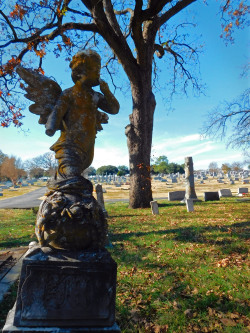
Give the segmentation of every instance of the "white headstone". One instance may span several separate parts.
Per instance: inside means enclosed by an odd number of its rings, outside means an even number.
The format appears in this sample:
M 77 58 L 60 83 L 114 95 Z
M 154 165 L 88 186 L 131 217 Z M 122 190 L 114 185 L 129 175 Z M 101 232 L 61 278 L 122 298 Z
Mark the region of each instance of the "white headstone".
M 232 197 L 232 193 L 230 189 L 221 189 L 218 191 L 220 199 L 222 197 Z
M 193 200 L 191 199 L 186 199 L 186 202 L 187 212 L 193 212 L 194 210 Z
M 150 202 L 152 214 L 154 215 L 158 215 L 159 213 L 158 205 L 157 201 L 152 201 Z

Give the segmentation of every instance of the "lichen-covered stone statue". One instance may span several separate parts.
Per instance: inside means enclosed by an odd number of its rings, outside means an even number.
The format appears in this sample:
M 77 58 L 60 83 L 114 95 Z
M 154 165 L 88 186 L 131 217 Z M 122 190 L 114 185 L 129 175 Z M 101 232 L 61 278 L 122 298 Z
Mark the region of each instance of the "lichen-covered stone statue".
M 55 156 L 58 161 L 58 168 L 54 180 L 48 183 L 49 192 L 46 194 L 46 198 L 41 204 L 38 212 L 36 224 L 36 234 L 41 245 L 45 246 L 50 245 L 56 248 L 73 250 L 94 249 L 99 249 L 104 247 L 107 231 L 107 225 L 102 209 L 92 195 L 93 187 L 90 181 L 81 176 L 82 172 L 91 164 L 94 154 L 94 145 L 97 132 L 102 129 L 102 123 L 108 123 L 108 117 L 105 113 L 98 111 L 98 108 L 110 114 L 117 114 L 119 110 L 119 103 L 110 91 L 108 85 L 100 79 L 101 58 L 95 51 L 86 50 L 75 54 L 70 64 L 74 86 L 63 91 L 56 82 L 30 69 L 19 66 L 17 72 L 28 85 L 26 97 L 36 103 L 29 107 L 31 112 L 40 115 L 39 123 L 45 124 L 47 135 L 52 136 L 58 129 L 62 133 L 57 141 L 50 149 L 55 152 Z M 96 92 L 91 88 L 99 85 L 102 93 Z

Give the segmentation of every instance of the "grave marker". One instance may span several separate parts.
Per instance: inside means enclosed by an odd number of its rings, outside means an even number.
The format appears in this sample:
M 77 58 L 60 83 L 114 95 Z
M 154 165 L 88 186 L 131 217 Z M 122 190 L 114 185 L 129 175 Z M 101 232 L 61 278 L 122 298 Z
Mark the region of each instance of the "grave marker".
M 204 192 L 204 201 L 216 201 L 220 200 L 219 193 L 217 192 Z
M 171 201 L 180 201 L 184 199 L 185 197 L 185 191 L 172 191 L 174 192 L 169 192 L 168 195 L 168 200 Z
M 152 201 L 150 202 L 152 214 L 154 215 L 158 215 L 159 213 L 158 205 L 157 201 Z
M 192 157 L 185 157 L 185 178 L 186 184 L 185 199 L 197 199 L 197 196 L 195 190 L 194 176 L 193 167 L 193 162 Z
M 95 187 L 97 199 L 98 204 L 100 205 L 105 216 L 106 217 L 108 217 L 108 214 L 105 208 L 103 193 L 102 185 L 101 184 L 97 184 L 96 186 L 95 184 Z
M 239 196 L 243 196 L 243 194 L 248 193 L 248 188 L 238 188 L 238 194 Z
M 220 199 L 222 197 L 232 197 L 232 193 L 230 189 L 222 189 L 218 191 Z
M 193 212 L 194 210 L 193 200 L 191 199 L 186 199 L 186 202 L 187 212 Z

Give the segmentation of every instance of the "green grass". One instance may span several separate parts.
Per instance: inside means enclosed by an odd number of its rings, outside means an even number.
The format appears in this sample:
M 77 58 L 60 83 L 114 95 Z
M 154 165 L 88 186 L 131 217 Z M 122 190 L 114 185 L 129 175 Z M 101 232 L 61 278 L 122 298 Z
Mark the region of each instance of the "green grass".
M 195 204 L 195 212 L 191 213 L 187 212 L 184 204 L 161 201 L 159 205 L 160 215 L 152 216 L 150 209 L 130 210 L 125 203 L 106 204 L 106 208 L 109 214 L 109 227 L 110 239 L 113 245 L 109 250 L 118 265 L 117 290 L 117 321 L 121 328 L 122 332 L 174 332 L 178 333 L 189 332 L 249 332 L 250 322 L 248 318 L 249 314 L 250 297 L 248 281 L 249 275 L 249 259 L 248 261 L 250 215 L 249 202 L 239 202 L 234 197 L 216 202 L 201 202 Z M 33 241 L 35 216 L 32 211 L 16 210 L 0 210 L 0 214 L 4 214 L 0 220 L 1 235 L 0 242 L 3 247 L 16 246 Z M 2 228 L 4 224 L 5 235 L 2 239 Z
M 22 246 L 27 245 L 32 241 L 36 239 L 34 232 L 35 222 L 36 216 L 32 209 L 0 209 L 0 251 L 6 248 Z

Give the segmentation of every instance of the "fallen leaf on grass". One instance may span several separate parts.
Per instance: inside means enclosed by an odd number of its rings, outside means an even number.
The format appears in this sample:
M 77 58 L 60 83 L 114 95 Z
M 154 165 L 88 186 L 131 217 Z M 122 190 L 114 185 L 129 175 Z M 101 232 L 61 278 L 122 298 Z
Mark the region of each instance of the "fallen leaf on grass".
M 232 327 L 237 325 L 235 321 L 231 319 L 227 318 L 221 318 L 220 320 L 223 324 L 223 325 Z
M 189 318 L 192 318 L 193 317 L 193 313 L 192 309 L 186 309 L 184 312 L 185 316 Z

